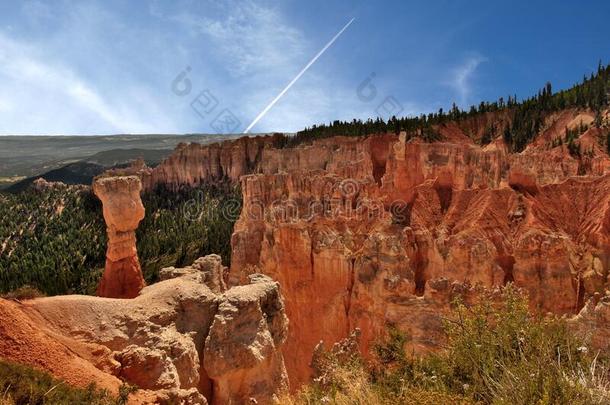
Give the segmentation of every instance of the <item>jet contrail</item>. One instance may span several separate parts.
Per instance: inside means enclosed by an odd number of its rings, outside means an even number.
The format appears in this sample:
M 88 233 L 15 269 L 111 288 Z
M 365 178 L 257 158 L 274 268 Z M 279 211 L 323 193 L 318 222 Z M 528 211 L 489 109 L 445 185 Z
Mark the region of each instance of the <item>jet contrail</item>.
M 356 18 L 352 18 L 327 44 L 323 47 L 295 77 L 261 112 L 252 122 L 246 129 L 243 133 L 247 134 L 258 121 L 264 117 L 264 116 L 273 106 L 292 86 L 317 60 L 338 38 L 352 23 Z

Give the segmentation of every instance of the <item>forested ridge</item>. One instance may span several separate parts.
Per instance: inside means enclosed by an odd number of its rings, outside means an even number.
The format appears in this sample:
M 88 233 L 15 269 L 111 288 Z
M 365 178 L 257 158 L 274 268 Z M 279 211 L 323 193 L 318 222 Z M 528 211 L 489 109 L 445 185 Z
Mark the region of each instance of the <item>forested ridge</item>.
M 104 267 L 106 243 L 106 231 L 99 200 L 92 194 L 89 187 L 75 186 L 65 187 L 61 186 L 39 190 L 32 188 L 17 194 L 0 194 L 0 292 L 4 293 L 26 286 L 31 286 L 48 295 L 75 293 L 93 294 Z M 159 269 L 168 266 L 179 266 L 190 264 L 197 257 L 212 253 L 220 253 L 227 264 L 230 259 L 230 238 L 235 220 L 240 209 L 241 197 L 239 190 L 229 184 L 223 184 L 171 192 L 162 188 L 143 196 L 146 215 L 137 231 L 139 256 L 147 283 L 156 281 Z
M 506 126 L 502 134 L 495 134 L 491 130 L 483 143 L 489 142 L 493 136 L 503 136 L 505 143 L 515 152 L 522 151 L 539 132 L 547 115 L 568 108 L 581 108 L 596 112 L 595 126 L 602 126 L 601 111 L 608 106 L 610 101 L 610 65 L 604 66 L 600 62 L 597 71 L 589 76 L 585 76 L 580 83 L 568 89 L 554 92 L 551 83 L 547 83 L 537 94 L 524 100 L 518 101 L 516 95 L 510 95 L 506 98 L 502 97 L 493 102 L 481 102 L 478 106 L 474 105 L 467 111 L 461 109 L 454 103 L 450 110 L 446 111 L 441 108 L 438 112 L 408 117 L 392 117 L 387 121 L 379 117 L 375 119 L 344 121 L 336 120 L 327 124 L 314 125 L 298 132 L 293 136 L 278 137 L 275 147 L 292 147 L 318 139 L 336 136 L 364 136 L 373 134 L 406 132 L 409 137 L 417 137 L 429 142 L 442 139 L 437 128 L 452 121 L 458 124 L 463 121 L 487 113 L 506 112 L 510 118 L 510 125 Z

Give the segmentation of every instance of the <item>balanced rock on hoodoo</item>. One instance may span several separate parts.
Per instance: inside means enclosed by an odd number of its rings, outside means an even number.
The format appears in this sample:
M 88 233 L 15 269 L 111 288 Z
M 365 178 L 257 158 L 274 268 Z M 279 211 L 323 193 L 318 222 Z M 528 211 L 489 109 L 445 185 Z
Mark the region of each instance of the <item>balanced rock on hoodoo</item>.
M 103 215 L 107 226 L 108 242 L 106 257 L 105 270 L 96 294 L 103 297 L 120 298 L 132 298 L 136 297 L 145 284 L 137 254 L 135 232 L 139 223 L 144 217 L 145 210 L 140 197 L 142 187 L 140 179 L 136 176 L 115 176 L 96 178 L 93 184 L 93 192 L 103 203 Z

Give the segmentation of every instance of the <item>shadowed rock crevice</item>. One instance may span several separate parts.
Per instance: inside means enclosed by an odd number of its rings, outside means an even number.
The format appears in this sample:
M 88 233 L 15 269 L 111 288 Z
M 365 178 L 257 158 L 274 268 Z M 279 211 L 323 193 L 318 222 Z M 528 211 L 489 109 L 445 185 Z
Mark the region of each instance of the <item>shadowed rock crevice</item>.
M 516 169 L 512 169 L 514 170 L 510 170 L 508 177 L 508 183 L 511 188 L 520 193 L 527 195 L 535 196 L 539 190 L 537 182 L 535 175 L 529 172 L 523 171 Z
M 370 157 L 372 165 L 372 175 L 377 185 L 381 187 L 382 183 L 382 179 L 386 172 L 386 167 L 387 161 L 390 151 L 391 144 L 396 140 L 396 137 L 391 135 L 387 135 L 383 136 L 375 136 L 370 139 Z
M 502 285 L 506 285 L 509 283 L 514 283 L 515 279 L 514 280 L 513 269 L 515 262 L 515 257 L 508 255 L 503 255 L 505 256 L 500 256 L 496 259 L 498 264 L 502 269 L 504 274 L 503 279 Z
M 415 254 L 415 256 L 411 263 L 413 267 L 414 273 L 414 282 L 415 286 L 414 293 L 417 296 L 421 297 L 425 294 L 426 284 L 425 269 L 427 265 L 427 259 L 424 255 L 422 251 L 418 249 Z
M 574 312 L 578 312 L 584 307 L 585 301 L 585 295 L 586 291 L 583 277 L 579 274 L 578 277 L 576 281 L 576 296 L 577 298 L 575 304 Z
M 413 206 L 413 202 L 405 202 L 401 200 L 397 200 L 392 203 L 389 208 L 389 214 L 391 215 L 392 223 L 399 226 L 403 227 L 410 226 Z
M 349 266 L 348 281 L 346 290 L 345 305 L 345 310 L 346 318 L 349 319 L 349 315 L 350 313 L 354 289 L 356 275 L 355 272 L 355 265 L 356 259 L 352 257 L 349 261 Z M 349 329 L 349 323 L 348 326 Z
M 434 183 L 433 187 L 437 194 L 441 207 L 441 212 L 446 213 L 451 204 L 453 192 L 453 181 L 451 173 L 444 171 L 437 178 Z

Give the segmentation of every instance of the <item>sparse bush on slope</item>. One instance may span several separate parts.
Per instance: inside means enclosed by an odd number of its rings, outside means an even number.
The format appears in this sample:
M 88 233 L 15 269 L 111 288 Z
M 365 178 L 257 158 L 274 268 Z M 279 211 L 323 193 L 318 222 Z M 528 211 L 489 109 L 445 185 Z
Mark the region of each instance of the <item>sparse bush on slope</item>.
M 28 285 L 23 286 L 18 288 L 8 293 L 2 295 L 1 297 L 5 299 L 26 300 L 43 297 L 46 295 L 35 288 Z
M 562 319 L 533 317 L 529 314 L 526 298 L 509 285 L 502 293 L 501 300 L 484 299 L 481 304 L 470 307 L 457 303 L 450 318 L 446 320 L 447 347 L 439 353 L 419 358 L 408 355 L 403 348 L 407 338 L 397 330 L 390 329 L 386 340 L 375 348 L 372 361 L 365 361 L 358 354 L 353 343 L 337 345 L 330 351 L 325 352 L 314 361 L 316 376 L 313 383 L 298 394 L 282 401 L 291 404 L 363 404 L 367 403 L 390 404 L 509 404 L 513 405 L 546 404 L 610 404 L 610 390 L 608 370 L 598 353 L 592 353 L 585 343 L 574 336 Z
M 106 391 L 98 388 L 93 384 L 85 389 L 72 387 L 46 373 L 27 366 L 0 360 L 0 405 L 29 405 L 48 404 L 67 405 L 122 405 L 127 403 L 127 399 L 133 389 L 126 385 L 120 388 L 119 398 L 115 398 Z

